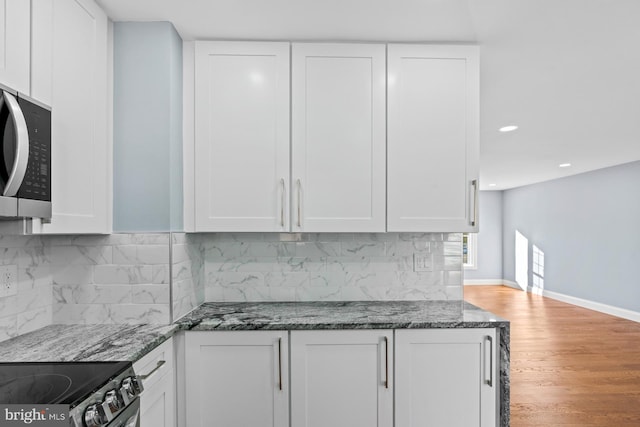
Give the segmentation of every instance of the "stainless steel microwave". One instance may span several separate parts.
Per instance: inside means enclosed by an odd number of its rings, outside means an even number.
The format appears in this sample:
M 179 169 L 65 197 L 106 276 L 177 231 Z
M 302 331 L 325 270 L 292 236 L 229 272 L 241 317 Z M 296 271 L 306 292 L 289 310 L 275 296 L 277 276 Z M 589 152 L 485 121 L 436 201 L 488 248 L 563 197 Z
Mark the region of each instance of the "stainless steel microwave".
M 39 102 L 0 85 L 0 135 L 1 139 L 0 156 L 0 219 L 21 218 L 51 218 L 51 108 Z

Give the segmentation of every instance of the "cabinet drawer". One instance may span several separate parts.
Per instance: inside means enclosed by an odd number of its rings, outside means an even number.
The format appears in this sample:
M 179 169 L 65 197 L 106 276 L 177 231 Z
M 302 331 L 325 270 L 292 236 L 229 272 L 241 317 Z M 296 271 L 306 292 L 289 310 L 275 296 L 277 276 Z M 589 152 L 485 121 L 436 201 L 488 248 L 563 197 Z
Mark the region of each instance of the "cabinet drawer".
M 142 377 L 143 387 L 150 388 L 167 374 L 173 371 L 174 362 L 173 339 L 171 338 L 163 343 L 132 365 L 138 377 Z

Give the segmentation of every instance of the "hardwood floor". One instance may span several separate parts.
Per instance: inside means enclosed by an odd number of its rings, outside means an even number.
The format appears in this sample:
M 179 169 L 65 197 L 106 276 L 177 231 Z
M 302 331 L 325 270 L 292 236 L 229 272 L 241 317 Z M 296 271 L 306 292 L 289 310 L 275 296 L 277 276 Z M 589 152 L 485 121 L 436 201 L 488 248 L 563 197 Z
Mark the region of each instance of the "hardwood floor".
M 511 321 L 511 427 L 548 426 L 601 426 L 605 427 L 640 426 L 640 324 L 503 286 L 466 286 L 464 292 L 465 300 Z

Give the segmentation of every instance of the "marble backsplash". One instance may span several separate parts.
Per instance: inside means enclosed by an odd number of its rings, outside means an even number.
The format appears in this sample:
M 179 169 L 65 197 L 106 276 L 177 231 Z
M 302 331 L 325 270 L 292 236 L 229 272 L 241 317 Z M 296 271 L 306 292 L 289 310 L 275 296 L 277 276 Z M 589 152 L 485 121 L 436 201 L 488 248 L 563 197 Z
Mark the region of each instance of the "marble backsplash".
M 329 301 L 386 300 L 463 300 L 461 233 L 317 234 L 284 235 L 273 233 L 239 234 L 223 233 L 202 235 L 205 265 L 205 300 L 213 302 L 262 301 Z M 427 257 L 430 271 L 414 272 L 414 255 Z
M 38 329 L 52 323 L 53 315 L 52 280 L 50 269 L 50 252 L 45 238 L 35 236 L 0 236 L 0 265 L 15 265 L 17 269 L 17 295 L 0 298 L 0 341 Z
M 179 233 L 145 233 L 80 236 L 0 236 L 0 265 L 16 265 L 18 274 L 18 295 L 0 298 L 0 341 L 52 324 L 136 324 L 143 323 L 166 324 L 184 315 L 204 302 L 272 301 L 437 300 L 463 300 L 461 233 L 310 234 L 242 233 L 191 234 Z M 414 272 L 414 255 L 426 258 L 429 271 Z
M 172 233 L 172 246 L 171 250 L 172 258 L 172 305 L 173 319 L 176 320 L 197 307 L 204 302 L 204 256 L 203 243 L 205 239 L 203 235 L 196 234 Z
M 96 323 L 111 324 L 138 324 L 142 323 L 163 324 L 170 323 L 170 233 L 124 234 L 81 236 L 49 236 L 53 299 L 53 324 L 92 324 Z

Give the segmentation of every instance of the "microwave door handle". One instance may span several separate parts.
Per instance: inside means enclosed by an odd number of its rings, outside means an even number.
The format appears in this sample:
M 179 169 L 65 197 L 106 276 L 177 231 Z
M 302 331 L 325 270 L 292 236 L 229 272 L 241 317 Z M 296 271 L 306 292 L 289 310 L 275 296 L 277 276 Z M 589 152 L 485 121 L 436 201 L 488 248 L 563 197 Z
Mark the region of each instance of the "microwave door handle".
M 25 118 L 23 113 L 15 97 L 9 93 L 5 91 L 2 97 L 8 108 L 13 119 L 16 138 L 16 147 L 13 165 L 8 179 L 2 195 L 9 197 L 16 195 L 23 181 L 27 168 L 29 152 L 29 136 Z

